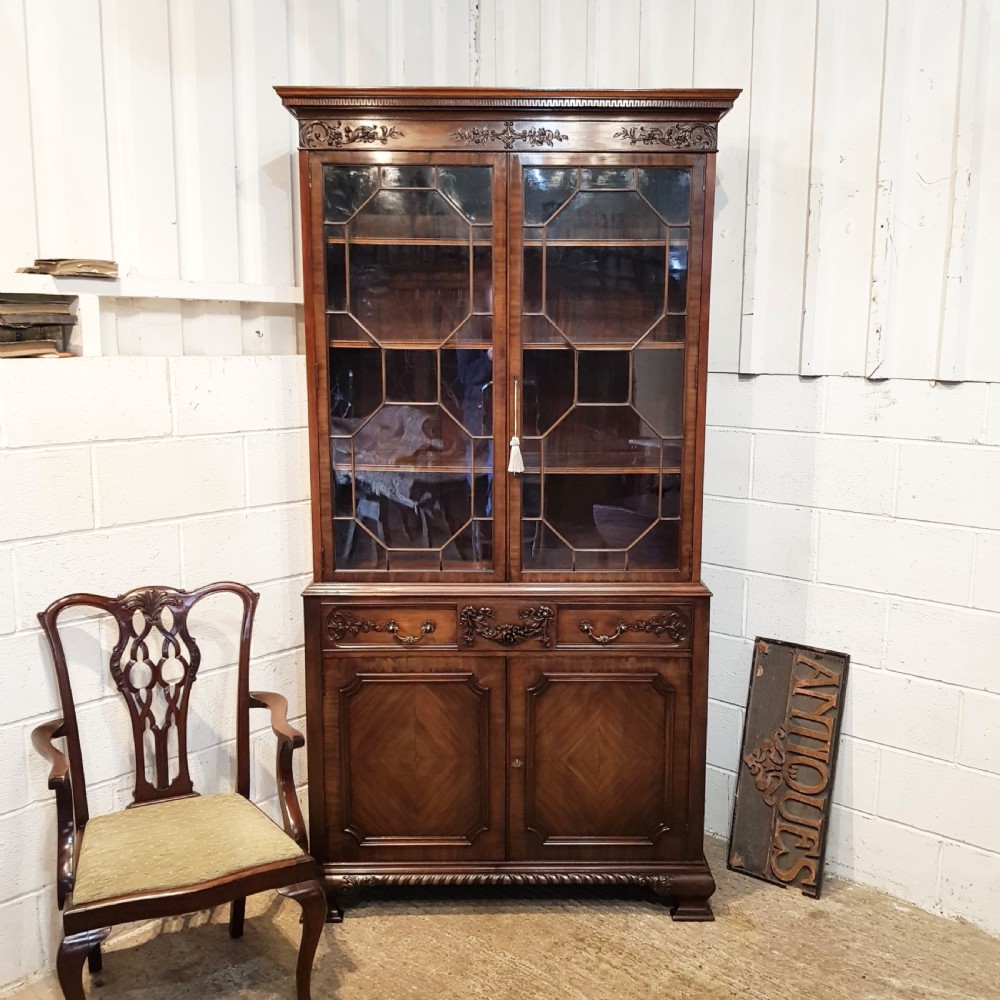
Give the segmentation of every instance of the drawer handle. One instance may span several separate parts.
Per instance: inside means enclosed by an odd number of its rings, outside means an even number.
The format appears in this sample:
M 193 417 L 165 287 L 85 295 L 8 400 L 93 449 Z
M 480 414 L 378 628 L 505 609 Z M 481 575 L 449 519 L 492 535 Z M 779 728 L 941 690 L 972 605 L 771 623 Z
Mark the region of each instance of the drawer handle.
M 420 627 L 420 633 L 415 635 L 401 635 L 399 632 L 399 624 L 394 620 L 389 620 L 384 627 L 386 632 L 392 634 L 395 639 L 403 644 L 410 645 L 414 644 L 418 642 L 427 635 L 433 633 L 436 628 L 435 622 L 429 620 L 422 623 Z
M 524 762 L 519 758 L 515 757 L 512 762 L 512 768 L 518 769 L 524 766 Z
M 624 632 L 628 631 L 630 626 L 625 621 L 619 620 L 617 623 L 615 632 L 612 634 L 598 634 L 593 631 L 593 625 L 590 621 L 582 620 L 579 624 L 579 628 L 581 632 L 587 635 L 594 641 L 602 645 L 607 645 L 618 639 Z

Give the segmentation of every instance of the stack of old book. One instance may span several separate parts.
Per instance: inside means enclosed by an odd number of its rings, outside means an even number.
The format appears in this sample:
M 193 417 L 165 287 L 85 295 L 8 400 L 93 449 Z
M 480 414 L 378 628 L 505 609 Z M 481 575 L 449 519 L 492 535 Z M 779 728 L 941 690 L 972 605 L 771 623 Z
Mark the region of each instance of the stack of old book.
M 21 273 L 28 273 L 47 274 L 57 277 L 92 277 L 108 279 L 114 279 L 118 277 L 118 267 L 115 261 L 98 259 L 76 258 L 48 258 L 35 260 L 32 266 L 17 269 Z
M 0 358 L 25 357 L 69 356 L 66 351 L 71 330 L 76 323 L 75 307 L 77 302 L 76 296 L 2 295 L 0 299 Z

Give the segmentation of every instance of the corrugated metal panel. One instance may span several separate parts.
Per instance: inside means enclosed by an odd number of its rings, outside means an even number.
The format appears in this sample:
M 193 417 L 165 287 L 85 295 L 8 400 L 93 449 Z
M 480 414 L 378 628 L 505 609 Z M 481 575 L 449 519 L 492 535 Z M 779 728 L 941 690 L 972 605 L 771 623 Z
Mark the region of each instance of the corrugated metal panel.
M 1000 7 L 992 0 L 342 0 L 266 0 L 248 5 L 229 0 L 78 0 L 0 0 L 0 25 L 6 29 L 0 69 L 11 132 L 24 138 L 0 168 L 0 204 L 6 224 L 0 266 L 7 273 L 38 255 L 115 256 L 124 274 L 144 282 L 165 281 L 162 300 L 104 300 L 103 337 L 109 347 L 150 350 L 146 324 L 159 329 L 166 349 L 284 350 L 298 338 L 293 318 L 281 300 L 299 272 L 294 128 L 269 89 L 278 82 L 320 85 L 741 86 L 745 91 L 720 131 L 710 367 L 714 370 L 1000 381 L 1000 339 L 992 335 L 1000 305 L 1000 228 Z M 249 303 L 206 308 L 173 300 L 178 278 L 195 282 L 209 301 L 239 283 Z M 180 329 L 167 334 L 163 317 L 175 308 Z

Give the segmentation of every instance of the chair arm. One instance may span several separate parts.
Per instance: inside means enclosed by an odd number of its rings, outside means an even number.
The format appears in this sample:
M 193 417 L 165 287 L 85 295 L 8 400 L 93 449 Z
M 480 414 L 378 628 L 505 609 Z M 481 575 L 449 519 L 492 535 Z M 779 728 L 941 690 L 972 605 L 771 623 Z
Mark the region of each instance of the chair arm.
M 282 695 L 270 692 L 250 691 L 250 708 L 269 708 L 271 715 L 271 728 L 277 738 L 276 766 L 275 770 L 282 816 L 285 832 L 297 842 L 304 852 L 308 852 L 308 839 L 299 801 L 296 793 L 292 768 L 292 752 L 304 745 L 304 736 L 287 722 L 287 699 Z
M 266 708 L 270 710 L 271 716 L 271 727 L 279 741 L 286 740 L 292 742 L 292 749 L 301 748 L 304 744 L 304 736 L 287 722 L 287 700 L 283 695 L 271 692 L 250 691 L 250 708 Z
M 39 726 L 32 731 L 32 742 L 38 753 L 49 761 L 51 767 L 48 779 L 48 788 L 55 790 L 57 811 L 57 836 L 56 857 L 58 906 L 62 910 L 66 898 L 73 890 L 75 878 L 75 830 L 73 793 L 67 758 L 63 752 L 53 744 L 52 740 L 63 736 L 64 719 L 57 719 Z

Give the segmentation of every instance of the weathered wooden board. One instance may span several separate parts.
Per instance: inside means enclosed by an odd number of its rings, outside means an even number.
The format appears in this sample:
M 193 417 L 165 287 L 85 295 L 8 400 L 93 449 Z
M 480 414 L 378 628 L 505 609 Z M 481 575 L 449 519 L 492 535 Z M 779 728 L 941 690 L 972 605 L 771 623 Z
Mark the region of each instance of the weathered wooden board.
M 849 657 L 845 654 L 758 637 L 755 647 L 738 775 L 727 867 L 785 887 L 792 886 L 815 898 L 819 895 Z

